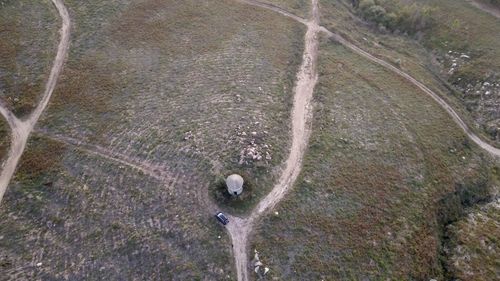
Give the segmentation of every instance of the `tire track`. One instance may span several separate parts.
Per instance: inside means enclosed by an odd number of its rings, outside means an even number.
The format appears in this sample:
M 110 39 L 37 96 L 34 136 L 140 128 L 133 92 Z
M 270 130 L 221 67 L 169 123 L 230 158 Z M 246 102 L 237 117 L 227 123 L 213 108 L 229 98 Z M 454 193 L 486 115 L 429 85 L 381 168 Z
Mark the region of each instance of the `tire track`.
M 128 156 L 128 155 L 110 150 L 101 146 L 86 143 L 80 140 L 65 136 L 53 134 L 43 130 L 36 130 L 35 133 L 51 139 L 74 147 L 78 150 L 118 163 L 139 171 L 161 182 L 167 183 L 173 179 L 175 183 L 176 176 L 165 168 L 164 166 L 158 165 Z
M 497 18 L 498 19 L 500 19 L 500 9 L 496 7 L 491 4 L 486 3 L 476 0 L 467 0 L 467 2 L 468 2 L 475 7 Z

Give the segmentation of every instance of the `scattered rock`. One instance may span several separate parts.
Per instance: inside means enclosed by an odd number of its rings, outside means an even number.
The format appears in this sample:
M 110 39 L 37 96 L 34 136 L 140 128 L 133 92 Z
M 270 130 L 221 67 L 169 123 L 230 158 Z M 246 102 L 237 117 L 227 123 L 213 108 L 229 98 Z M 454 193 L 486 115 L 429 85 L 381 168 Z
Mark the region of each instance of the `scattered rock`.
M 185 133 L 184 134 L 183 140 L 185 141 L 192 140 L 194 137 L 193 133 L 191 132 L 193 131 L 189 131 Z

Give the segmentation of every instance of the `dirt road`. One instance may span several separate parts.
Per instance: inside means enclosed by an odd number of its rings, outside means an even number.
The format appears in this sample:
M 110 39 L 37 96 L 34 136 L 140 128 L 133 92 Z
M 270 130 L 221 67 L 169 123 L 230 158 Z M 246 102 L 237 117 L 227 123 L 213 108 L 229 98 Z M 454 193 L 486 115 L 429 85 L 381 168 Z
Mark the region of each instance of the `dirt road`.
M 25 148 L 29 136 L 47 105 L 51 97 L 61 71 L 68 52 L 70 37 L 70 18 L 67 10 L 62 0 L 52 0 L 62 20 L 62 26 L 60 31 L 61 35 L 61 39 L 57 50 L 57 54 L 55 59 L 41 100 L 32 113 L 24 120 L 19 119 L 2 104 L 0 104 L 0 112 L 7 121 L 11 129 L 11 143 L 8 157 L 4 163 L 0 177 L 0 204 L 2 200 L 8 185 L 14 173 L 21 156 Z
M 308 21 L 307 20 L 300 17 L 281 8 L 272 4 L 257 1 L 253 0 L 236 0 L 239 2 L 259 7 L 276 12 L 284 16 L 289 17 L 303 24 L 308 25 Z
M 304 21 L 307 27 L 307 31 L 305 35 L 305 48 L 303 56 L 303 60 L 297 75 L 297 81 L 294 90 L 295 94 L 292 112 L 292 146 L 282 174 L 278 182 L 271 191 L 256 207 L 247 218 L 242 218 L 230 216 L 230 223 L 226 226 L 233 242 L 233 252 L 237 269 L 238 281 L 244 281 L 248 280 L 248 237 L 253 228 L 254 222 L 263 214 L 268 210 L 273 208 L 285 195 L 293 185 L 299 174 L 302 164 L 303 156 L 306 149 L 310 133 L 310 122 L 312 114 L 310 108 L 310 103 L 313 95 L 313 91 L 317 81 L 316 65 L 318 48 L 319 19 L 317 0 L 312 0 L 312 16 L 310 21 Z M 272 7 L 270 8 L 282 14 L 283 14 L 278 8 Z

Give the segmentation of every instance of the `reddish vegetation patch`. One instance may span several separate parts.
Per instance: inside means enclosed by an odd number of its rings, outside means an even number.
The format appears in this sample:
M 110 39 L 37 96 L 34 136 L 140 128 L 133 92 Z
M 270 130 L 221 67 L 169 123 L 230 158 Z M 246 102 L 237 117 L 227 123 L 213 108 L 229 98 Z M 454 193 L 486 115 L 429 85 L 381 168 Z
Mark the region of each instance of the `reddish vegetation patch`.
M 45 173 L 47 173 L 60 166 L 62 158 L 66 149 L 64 145 L 58 142 L 47 139 L 41 139 L 34 136 L 27 147 L 21 158 L 16 176 L 19 176 L 33 179 Z
M 128 46 L 134 46 L 146 44 L 152 48 L 161 48 L 163 52 L 179 54 L 201 54 L 208 51 L 212 51 L 216 49 L 224 43 L 224 39 L 238 30 L 238 26 L 228 25 L 222 20 L 214 20 L 211 11 L 215 7 L 199 1 L 169 1 L 149 0 L 141 3 L 134 4 L 122 14 L 121 14 L 116 23 L 111 29 L 112 38 Z M 189 43 L 187 48 L 179 48 L 175 46 L 180 43 Z M 193 8 L 201 5 L 206 7 L 198 9 Z M 230 12 L 226 15 L 231 16 Z
M 77 64 L 74 63 L 66 66 L 64 72 L 64 76 L 58 86 L 57 93 L 51 101 L 51 105 L 55 110 L 66 107 L 73 107 L 90 113 L 99 114 L 109 112 L 111 104 L 110 100 L 112 97 L 111 92 L 116 90 L 117 85 L 113 78 L 113 74 L 104 69 L 102 65 L 98 61 L 101 59 L 98 57 L 85 57 Z

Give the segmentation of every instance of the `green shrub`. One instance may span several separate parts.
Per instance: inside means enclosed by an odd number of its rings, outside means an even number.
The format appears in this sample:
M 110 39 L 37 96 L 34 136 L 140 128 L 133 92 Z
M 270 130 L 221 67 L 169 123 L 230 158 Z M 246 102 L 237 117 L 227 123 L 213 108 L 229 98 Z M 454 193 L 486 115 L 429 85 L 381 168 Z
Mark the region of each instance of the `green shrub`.
M 396 30 L 410 34 L 415 34 L 423 31 L 432 25 L 432 14 L 433 10 L 430 6 L 413 4 L 409 5 L 403 4 L 396 0 L 363 0 L 359 2 L 358 8 L 358 12 L 364 19 L 383 27 L 391 31 L 396 31 Z

